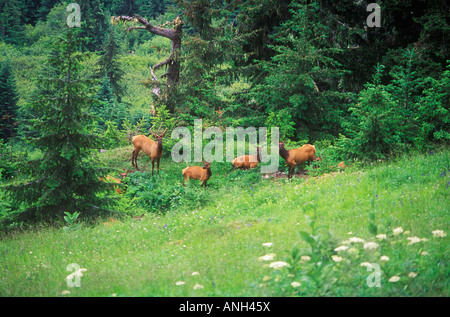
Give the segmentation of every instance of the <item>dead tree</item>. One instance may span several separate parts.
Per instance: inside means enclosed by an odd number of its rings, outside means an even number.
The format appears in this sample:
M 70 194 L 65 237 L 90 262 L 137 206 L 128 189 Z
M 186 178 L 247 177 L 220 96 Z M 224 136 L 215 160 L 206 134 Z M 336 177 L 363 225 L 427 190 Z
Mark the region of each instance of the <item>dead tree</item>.
M 160 83 L 155 73 L 156 70 L 164 66 L 167 68 L 167 72 L 160 77 L 167 77 L 167 91 L 174 89 L 175 90 L 179 80 L 180 66 L 180 60 L 179 62 L 180 55 L 182 31 L 182 22 L 179 16 L 174 19 L 174 21 L 166 23 L 161 26 L 154 26 L 145 19 L 137 14 L 132 17 L 128 16 L 113 16 L 111 20 L 113 24 L 117 24 L 119 22 L 132 22 L 140 24 L 139 26 L 133 26 L 126 29 L 127 32 L 136 29 L 144 29 L 156 35 L 165 37 L 171 40 L 171 53 L 167 59 L 151 67 L 150 68 L 154 84 L 153 93 L 161 98 Z M 173 24 L 173 29 L 163 28 L 163 27 L 169 24 Z

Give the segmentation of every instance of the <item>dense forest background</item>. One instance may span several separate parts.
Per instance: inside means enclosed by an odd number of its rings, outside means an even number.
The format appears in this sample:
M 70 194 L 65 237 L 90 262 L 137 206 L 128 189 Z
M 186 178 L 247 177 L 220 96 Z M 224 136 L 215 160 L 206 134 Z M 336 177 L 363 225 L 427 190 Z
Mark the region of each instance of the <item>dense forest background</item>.
M 193 127 L 193 119 L 202 118 L 204 127 L 279 127 L 282 137 L 290 144 L 312 143 L 332 147 L 334 155 L 343 159 L 374 160 L 412 150 L 425 150 L 450 142 L 450 71 L 449 67 L 450 7 L 446 0 L 395 0 L 377 1 L 381 8 L 381 27 L 367 27 L 369 1 L 238 0 L 234 1 L 176 0 L 78 0 L 81 10 L 81 27 L 74 31 L 66 26 L 68 1 L 56 0 L 0 0 L 0 174 L 3 181 L 26 173 L 26 169 L 38 159 L 42 170 L 42 153 L 47 150 L 64 152 L 62 157 L 83 160 L 89 156 L 81 151 L 61 149 L 60 140 L 52 138 L 64 122 L 80 124 L 74 148 L 109 149 L 127 145 L 131 135 L 148 131 L 152 125 L 169 127 L 169 132 L 176 126 Z M 60 100 L 57 93 L 67 88 L 80 100 L 68 113 L 55 114 L 52 102 Z M 135 15 L 152 25 L 169 30 L 180 29 L 181 47 L 173 52 L 170 39 L 148 31 Z M 58 86 L 62 78 L 69 78 L 74 73 L 78 81 L 72 86 Z M 178 76 L 172 77 L 165 71 L 177 62 Z M 96 140 L 89 145 L 83 143 L 87 135 Z M 93 178 L 81 184 L 87 188 L 95 183 Z M 85 175 L 91 174 L 87 168 L 79 173 Z M 75 67 L 66 61 L 73 57 Z

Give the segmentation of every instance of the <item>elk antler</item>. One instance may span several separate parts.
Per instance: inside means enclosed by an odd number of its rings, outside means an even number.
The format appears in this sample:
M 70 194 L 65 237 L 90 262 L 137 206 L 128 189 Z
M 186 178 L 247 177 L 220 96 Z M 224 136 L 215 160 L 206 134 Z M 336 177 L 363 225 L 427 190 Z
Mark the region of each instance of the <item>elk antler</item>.
M 167 129 L 167 127 L 161 134 L 160 130 L 161 132 L 161 125 L 163 124 L 160 124 L 160 125 L 156 131 L 157 132 L 153 132 L 151 127 L 149 130 L 149 131 L 155 139 L 156 138 L 161 138 L 165 136 Z

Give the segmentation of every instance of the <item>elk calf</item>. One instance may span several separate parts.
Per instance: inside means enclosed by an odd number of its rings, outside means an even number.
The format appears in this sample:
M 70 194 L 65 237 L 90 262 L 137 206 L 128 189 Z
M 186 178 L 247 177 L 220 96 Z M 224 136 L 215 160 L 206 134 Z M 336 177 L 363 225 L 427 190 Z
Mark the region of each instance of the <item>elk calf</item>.
M 167 128 L 160 134 L 156 134 L 150 129 L 149 131 L 153 136 L 156 140 L 156 141 L 153 140 L 144 135 L 138 135 L 133 137 L 132 140 L 134 147 L 132 154 L 132 166 L 139 170 L 137 163 L 137 157 L 141 149 L 145 153 L 151 157 L 152 163 L 152 176 L 154 172 L 154 164 L 156 160 L 158 172 L 159 175 L 159 167 L 160 159 L 163 153 L 162 139 L 165 135 Z
M 183 185 L 184 187 L 186 182 L 189 179 L 194 179 L 202 181 L 202 185 L 201 186 L 206 188 L 206 184 L 212 174 L 210 166 L 210 162 L 203 161 L 204 164 L 203 167 L 199 166 L 191 166 L 186 168 L 182 170 L 182 174 L 184 178 Z
M 257 167 L 258 165 L 261 161 L 261 157 L 260 152 L 261 148 L 257 146 L 257 155 L 243 155 L 236 158 L 232 161 L 232 165 L 236 168 L 246 169 L 253 168 Z
M 319 161 L 320 159 L 315 156 L 315 152 L 316 150 L 314 146 L 309 144 L 306 144 L 299 148 L 290 150 L 286 150 L 284 146 L 286 142 L 279 142 L 279 153 L 281 157 L 285 160 L 288 166 L 289 170 L 288 178 L 291 178 L 295 171 L 295 166 L 299 166 L 305 162 Z

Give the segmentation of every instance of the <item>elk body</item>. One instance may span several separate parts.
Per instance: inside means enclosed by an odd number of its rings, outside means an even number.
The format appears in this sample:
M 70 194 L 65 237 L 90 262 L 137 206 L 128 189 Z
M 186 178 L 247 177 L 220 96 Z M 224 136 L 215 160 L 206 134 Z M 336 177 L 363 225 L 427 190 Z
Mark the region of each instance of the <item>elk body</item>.
M 286 142 L 280 142 L 279 145 L 279 153 L 281 157 L 285 160 L 288 166 L 289 170 L 288 178 L 291 178 L 295 171 L 295 166 L 299 166 L 305 162 L 319 161 L 321 158 L 315 156 L 315 152 L 316 150 L 314 146 L 310 144 L 306 144 L 299 148 L 290 150 L 286 150 L 284 146 Z
M 189 179 L 194 179 L 199 180 L 203 183 L 202 184 L 201 186 L 206 188 L 206 184 L 212 174 L 210 166 L 210 162 L 204 162 L 206 161 L 202 162 L 204 163 L 203 167 L 199 166 L 191 166 L 186 168 L 182 170 L 182 174 L 184 178 L 183 185 L 184 187 L 186 182 Z
M 165 135 L 167 128 L 166 128 L 163 133 L 159 134 L 154 133 L 150 128 L 149 132 L 153 135 L 153 137 L 157 140 L 155 141 L 144 135 L 138 135 L 133 137 L 132 140 L 134 147 L 132 154 L 132 166 L 139 170 L 137 163 L 137 158 L 140 151 L 142 150 L 143 152 L 151 157 L 152 165 L 152 176 L 154 172 L 154 165 L 156 160 L 158 172 L 159 175 L 159 167 L 160 159 L 163 153 L 162 139 Z
M 246 169 L 253 168 L 257 167 L 258 165 L 261 161 L 261 157 L 260 152 L 261 148 L 257 146 L 257 155 L 243 155 L 236 158 L 232 161 L 232 165 L 236 168 Z

